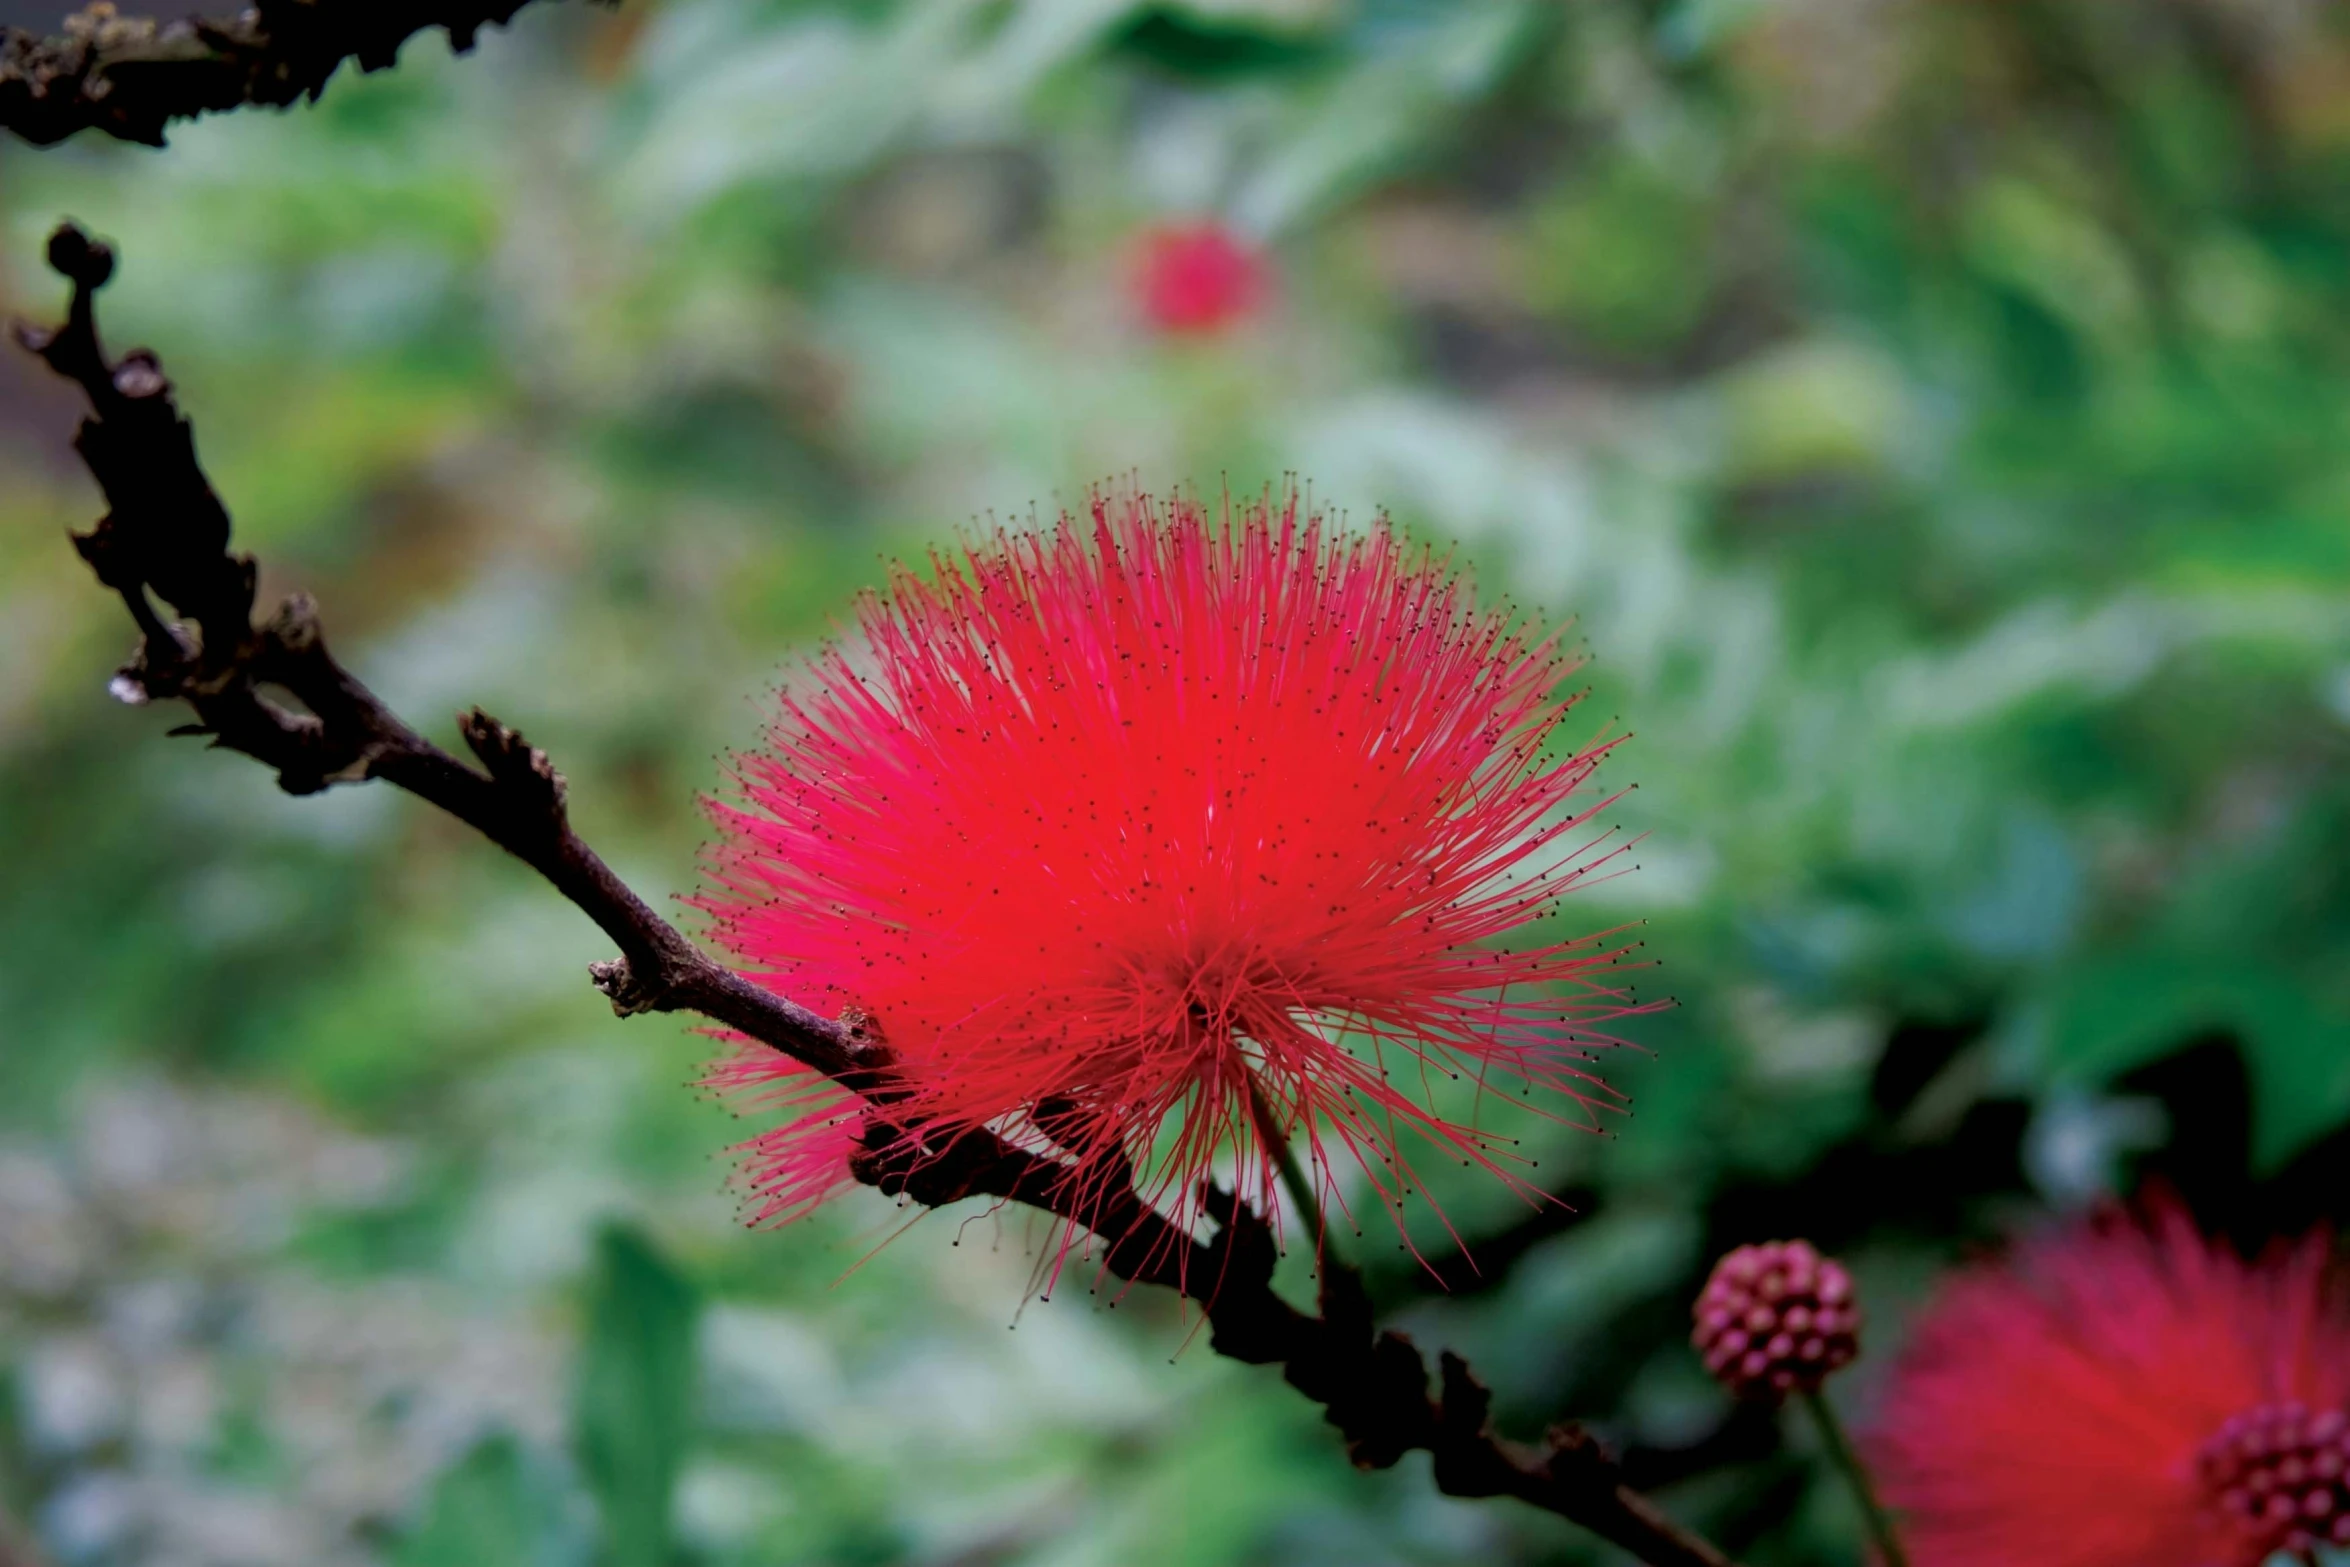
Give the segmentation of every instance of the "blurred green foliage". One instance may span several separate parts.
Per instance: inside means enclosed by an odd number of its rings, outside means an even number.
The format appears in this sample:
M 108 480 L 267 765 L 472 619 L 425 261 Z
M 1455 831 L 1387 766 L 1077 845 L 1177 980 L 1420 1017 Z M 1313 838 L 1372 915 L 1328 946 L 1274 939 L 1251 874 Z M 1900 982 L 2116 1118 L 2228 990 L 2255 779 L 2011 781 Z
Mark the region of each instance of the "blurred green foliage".
M 439 1477 L 414 1529 L 399 1544 L 390 1559 L 400 1567 L 530 1567 L 579 1560 L 578 1554 L 562 1551 L 567 1535 L 559 1505 L 553 1505 L 546 1483 L 532 1473 L 529 1456 L 511 1436 L 486 1437 Z
M 462 62 L 429 43 L 306 109 L 188 126 L 169 149 L 0 150 L 0 297 L 24 313 L 56 308 L 39 241 L 69 211 L 122 245 L 110 330 L 162 352 L 269 589 L 314 590 L 348 660 L 420 723 L 479 700 L 560 759 L 582 828 L 649 895 L 687 890 L 715 753 L 755 742 L 773 684 L 894 559 L 1122 477 L 1251 491 L 1292 471 L 1358 520 L 1381 508 L 1589 641 L 1590 723 L 1632 729 L 1613 813 L 1641 868 L 1570 899 L 1570 925 L 1638 921 L 1677 1001 L 1609 1066 L 1638 1108 L 1608 1141 L 1555 1130 L 1540 1164 L 1589 1214 L 1561 1225 L 1470 1186 L 1442 1196 L 1490 1265 L 1444 1294 L 1400 1253 L 1374 1279 L 1400 1323 L 1482 1366 L 1514 1428 L 1590 1418 L 1684 1511 L 1757 1565 L 1858 1561 L 1850 1520 L 1803 1445 L 1732 1423 L 1680 1339 L 1698 1272 L 1722 1245 L 1802 1231 L 1853 1257 L 1888 1348 L 1904 1307 L 1965 1247 L 2157 1174 L 2248 1239 L 2344 1212 L 2350 1143 L 2350 33 L 2318 0 L 1193 0 L 630 0 L 617 12 L 543 5 Z M 1023 1301 L 1036 1238 L 1017 1216 L 902 1214 L 869 1192 L 780 1235 L 733 1224 L 722 1150 L 746 1132 L 687 1086 L 708 1043 L 667 1021 L 613 1022 L 580 977 L 600 940 L 524 874 L 408 801 L 365 790 L 297 802 L 101 696 L 128 634 L 59 538 L 98 504 L 64 447 L 71 405 L 19 363 L 0 375 L 0 1346 L 12 1368 L 7 1483 L 61 1561 L 1167 1566 L 1591 1563 L 1607 1558 L 1556 1521 L 1434 1497 L 1423 1468 L 1356 1476 L 1312 1411 L 1272 1377 L 1217 1362 L 1164 1299 Z M 1138 231 L 1207 213 L 1266 248 L 1280 281 L 1268 311 L 1213 341 L 1155 339 L 1123 292 Z M 1865 1426 L 1881 1351 L 1837 1389 Z M 381 1179 L 279 1175 L 296 1156 Z
M 605 1559 L 612 1567 L 659 1567 L 673 1554 L 672 1515 L 677 1478 L 692 1441 L 696 1372 L 694 1359 L 697 1293 L 644 1239 L 625 1229 L 609 1229 L 599 1238 L 597 1277 L 581 1350 L 575 1423 L 582 1467 L 598 1504 Z

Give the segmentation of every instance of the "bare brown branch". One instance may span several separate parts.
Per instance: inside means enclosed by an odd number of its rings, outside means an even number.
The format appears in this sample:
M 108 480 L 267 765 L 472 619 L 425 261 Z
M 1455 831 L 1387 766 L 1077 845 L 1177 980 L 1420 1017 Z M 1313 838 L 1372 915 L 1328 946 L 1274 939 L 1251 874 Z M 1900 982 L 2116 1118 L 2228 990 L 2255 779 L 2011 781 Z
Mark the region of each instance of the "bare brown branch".
M 347 60 L 367 72 L 391 66 L 405 41 L 426 28 L 441 27 L 457 51 L 469 50 L 482 26 L 506 24 L 530 0 L 261 0 L 229 21 L 192 20 L 160 25 L 148 19 L 118 16 L 113 5 L 100 0 L 68 20 L 65 37 L 46 37 L 14 28 L 0 30 L 0 125 L 37 145 L 54 144 L 84 129 L 97 129 L 120 139 L 161 146 L 169 122 L 250 105 L 284 107 L 318 95 Z
M 19 326 L 19 341 L 84 390 L 91 408 L 75 443 L 110 505 L 106 515 L 75 543 L 102 583 L 120 593 L 143 636 L 111 686 L 127 702 L 185 700 L 198 720 L 186 729 L 274 768 L 281 788 L 296 795 L 377 777 L 406 789 L 468 824 L 546 877 L 615 940 L 623 957 L 596 967 L 595 980 L 620 1013 L 693 1010 L 746 1033 L 828 1075 L 842 1076 L 858 1064 L 850 1031 L 743 979 L 705 956 L 631 891 L 569 826 L 563 778 L 518 733 L 478 710 L 460 716 L 459 728 L 478 765 L 470 765 L 421 737 L 334 659 L 309 599 L 296 594 L 258 626 L 252 621 L 256 575 L 251 559 L 229 554 L 229 518 L 197 461 L 193 435 L 154 356 L 137 350 L 109 362 L 97 338 L 92 301 L 113 270 L 112 253 L 68 225 L 51 239 L 50 261 L 75 284 L 68 320 L 54 331 Z M 168 624 L 157 611 L 157 599 L 182 618 Z M 299 711 L 271 698 L 273 689 L 295 698 Z
M 1578 1427 L 1557 1428 L 1539 1448 L 1506 1441 L 1490 1430 L 1488 1393 L 1458 1357 L 1443 1355 L 1435 1394 L 1422 1353 L 1403 1335 L 1378 1329 L 1358 1275 L 1326 1265 L 1317 1314 L 1300 1311 L 1272 1288 L 1277 1249 L 1263 1218 L 1224 1192 L 1205 1194 L 1217 1233 L 1205 1240 L 1175 1226 L 1127 1181 L 1112 1190 L 1073 1178 L 1071 1163 L 983 1132 L 941 1141 L 895 1115 L 888 1050 L 861 1019 L 827 1020 L 712 961 L 633 893 L 569 826 L 563 777 L 515 731 L 476 709 L 458 719 L 472 764 L 424 740 L 331 656 L 311 603 L 297 594 L 256 626 L 254 563 L 229 552 L 229 517 L 198 463 L 193 435 L 154 356 L 139 350 L 109 361 L 96 332 L 93 297 L 112 272 L 112 253 L 68 225 L 50 241 L 50 262 L 75 285 L 67 322 L 54 330 L 18 327 L 20 341 L 84 390 L 92 409 L 76 441 L 110 508 L 77 545 L 102 582 L 124 598 L 142 638 L 112 686 L 124 701 L 184 700 L 198 719 L 188 730 L 273 767 L 281 787 L 297 795 L 375 778 L 397 785 L 463 821 L 540 873 L 611 936 L 623 955 L 591 970 L 616 1012 L 695 1011 L 863 1094 L 869 1107 L 853 1174 L 885 1193 L 935 1207 L 975 1197 L 1034 1206 L 1100 1238 L 1096 1264 L 1116 1279 L 1176 1289 L 1206 1310 L 1214 1350 L 1245 1362 L 1281 1366 L 1287 1380 L 1323 1407 L 1360 1466 L 1385 1468 L 1417 1448 L 1431 1451 L 1438 1486 L 1459 1497 L 1512 1496 L 1587 1527 L 1655 1567 L 1729 1567 L 1728 1558 L 1625 1485 L 1615 1460 Z

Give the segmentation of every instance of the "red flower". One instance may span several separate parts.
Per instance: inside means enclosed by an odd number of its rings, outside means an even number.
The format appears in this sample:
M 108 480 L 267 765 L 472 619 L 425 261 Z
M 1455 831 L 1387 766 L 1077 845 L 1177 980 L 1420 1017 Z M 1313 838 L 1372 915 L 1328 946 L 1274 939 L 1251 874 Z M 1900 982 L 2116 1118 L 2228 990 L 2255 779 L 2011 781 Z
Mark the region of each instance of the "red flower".
M 1145 231 L 1136 249 L 1133 277 L 1134 299 L 1144 319 L 1159 332 L 1178 335 L 1215 334 L 1251 314 L 1262 303 L 1268 284 L 1265 265 L 1257 252 L 1221 224 L 1205 221 L 1190 224 L 1158 226 Z
M 2141 1223 L 2111 1215 L 2028 1246 L 2014 1262 L 1961 1275 L 1926 1312 L 1886 1394 L 1884 1423 L 1873 1444 L 1887 1502 L 1903 1515 L 1914 1567 L 2254 1567 L 2281 1549 L 2305 1553 L 2316 1541 L 2345 1537 L 2338 1412 L 2350 1397 L 2350 1315 L 2328 1267 L 2328 1245 L 2317 1236 L 2251 1263 L 2200 1235 L 2174 1204 L 2158 1203 Z
M 862 1142 L 861 1100 L 855 1095 L 763 1045 L 742 1039 L 733 1053 L 711 1066 L 700 1084 L 761 1111 L 788 1113 L 789 1119 L 758 1134 L 739 1147 L 752 1204 L 748 1217 L 754 1225 L 797 1219 L 853 1183 L 848 1161 Z
M 1262 1205 L 1277 1168 L 1263 1128 L 1302 1135 L 1323 1190 L 1339 1157 L 1360 1163 L 1386 1206 L 1404 1201 L 1424 1155 L 1481 1165 L 1523 1189 L 1514 1143 L 1476 1120 L 1475 1097 L 1508 1088 L 1586 1119 L 1612 1096 L 1589 1072 L 1596 1022 L 1632 1009 L 1609 979 L 1625 950 L 1598 937 L 1492 945 L 1536 923 L 1565 888 L 1617 853 L 1587 829 L 1601 802 L 1572 804 L 1613 742 L 1562 753 L 1559 646 L 1474 603 L 1458 576 L 1381 525 L 1362 538 L 1337 536 L 1290 501 L 1211 517 L 1193 502 L 1126 496 L 1040 534 L 993 537 L 862 602 L 858 645 L 825 654 L 786 700 L 769 749 L 740 758 L 704 903 L 719 939 L 758 978 L 821 1010 L 865 1013 L 898 1063 L 890 1123 L 934 1149 L 960 1129 L 984 1127 L 1063 1158 L 1080 1194 L 1128 1174 L 1186 1223 L 1213 1167 Z M 837 1182 L 849 1100 L 770 1059 L 730 1068 L 806 1098 L 803 1119 L 749 1150 L 764 1216 L 793 1212 Z

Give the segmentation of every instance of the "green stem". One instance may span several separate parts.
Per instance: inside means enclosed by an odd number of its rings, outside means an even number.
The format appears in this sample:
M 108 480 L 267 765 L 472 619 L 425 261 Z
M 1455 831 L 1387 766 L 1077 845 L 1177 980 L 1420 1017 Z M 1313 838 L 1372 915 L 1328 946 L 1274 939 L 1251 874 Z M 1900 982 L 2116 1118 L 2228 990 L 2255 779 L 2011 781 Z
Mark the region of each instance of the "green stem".
M 1328 1223 L 1317 1194 L 1297 1161 L 1287 1133 L 1277 1125 L 1262 1086 L 1253 1072 L 1247 1075 L 1247 1097 L 1258 1136 L 1273 1158 L 1283 1186 L 1304 1221 L 1313 1227 L 1318 1258 L 1334 1265 L 1340 1262 L 1330 1240 Z
M 1835 1413 L 1822 1392 L 1813 1389 L 1803 1396 L 1818 1428 L 1829 1460 L 1848 1485 L 1863 1515 L 1869 1533 L 1877 1547 L 1885 1567 L 1907 1567 L 1907 1560 L 1890 1517 L 1879 1501 L 1864 1465 L 1851 1445 Z

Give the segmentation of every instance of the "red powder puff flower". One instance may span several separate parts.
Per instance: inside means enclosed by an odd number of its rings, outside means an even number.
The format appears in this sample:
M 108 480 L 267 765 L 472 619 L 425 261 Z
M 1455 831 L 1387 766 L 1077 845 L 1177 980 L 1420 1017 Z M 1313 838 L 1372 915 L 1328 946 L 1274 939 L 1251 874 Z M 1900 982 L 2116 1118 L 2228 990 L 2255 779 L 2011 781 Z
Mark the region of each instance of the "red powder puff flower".
M 1205 335 L 1219 332 L 1255 312 L 1269 289 L 1265 265 L 1257 252 L 1219 222 L 1203 222 L 1157 226 L 1145 231 L 1136 247 L 1132 284 L 1136 304 L 1144 320 L 1159 332 L 1176 335 Z
M 2013 1262 L 1960 1276 L 1927 1311 L 1887 1390 L 1883 1424 L 1872 1445 L 1888 1503 L 1903 1515 L 1914 1567 L 2254 1567 L 2282 1551 L 2306 1558 L 2321 1542 L 2350 1541 L 2343 1410 L 2350 1397 L 2350 1315 L 2321 1237 L 2276 1250 L 2252 1264 L 2200 1234 L 2174 1203 L 2159 1202 L 2139 1222 L 2110 1215 L 2028 1246 Z
M 855 646 L 826 653 L 786 697 L 768 749 L 740 758 L 703 902 L 719 939 L 756 978 L 821 1010 L 864 1014 L 895 1060 L 888 1120 L 916 1155 L 979 1127 L 1064 1160 L 1077 1200 L 1129 1179 L 1187 1223 L 1212 1171 L 1264 1206 L 1287 1138 L 1302 1133 L 1322 1193 L 1342 1155 L 1391 1209 L 1416 1186 L 1415 1157 L 1482 1165 L 1525 1191 L 1513 1142 L 1475 1118 L 1479 1095 L 1507 1089 L 1583 1121 L 1613 1097 L 1589 1072 L 1597 1022 L 1633 1009 L 1611 980 L 1625 949 L 1601 937 L 1495 942 L 1530 930 L 1568 886 L 1618 853 L 1586 828 L 1603 803 L 1577 801 L 1610 742 L 1575 752 L 1555 744 L 1568 707 L 1559 645 L 1475 604 L 1459 577 L 1385 528 L 1342 537 L 1289 501 L 1209 516 L 1194 502 L 1123 496 L 1037 535 L 997 535 L 862 602 Z M 846 1095 L 769 1057 L 743 1056 L 720 1073 L 799 1107 L 802 1117 L 749 1149 L 761 1217 L 789 1215 L 836 1186 L 857 1119 Z

